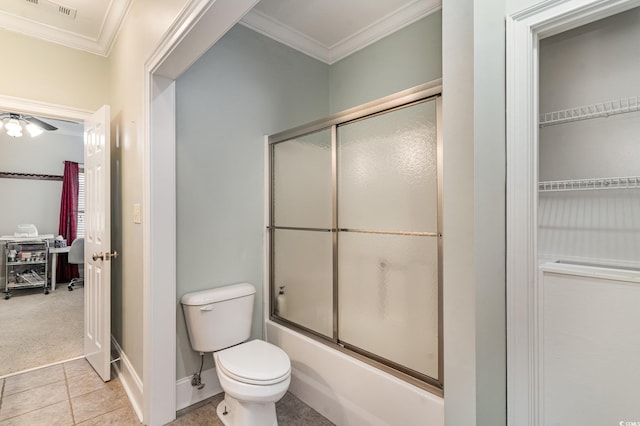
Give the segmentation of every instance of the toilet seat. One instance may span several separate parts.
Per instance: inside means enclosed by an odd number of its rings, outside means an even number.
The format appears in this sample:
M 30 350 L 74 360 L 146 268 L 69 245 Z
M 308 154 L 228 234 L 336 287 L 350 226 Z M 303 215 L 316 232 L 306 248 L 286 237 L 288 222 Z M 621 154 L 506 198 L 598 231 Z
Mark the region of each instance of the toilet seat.
M 269 385 L 280 382 L 288 378 L 291 370 L 289 357 L 283 350 L 276 346 L 261 340 L 254 340 L 217 352 L 216 353 L 216 365 L 224 374 L 233 379 L 243 383 L 259 385 Z

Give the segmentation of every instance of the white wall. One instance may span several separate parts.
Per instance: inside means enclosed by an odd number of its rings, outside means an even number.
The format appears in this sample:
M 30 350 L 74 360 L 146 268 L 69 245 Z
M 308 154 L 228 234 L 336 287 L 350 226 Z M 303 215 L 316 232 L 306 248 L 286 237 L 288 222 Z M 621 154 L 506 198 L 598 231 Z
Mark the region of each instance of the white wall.
M 62 181 L 0 178 L 0 193 L 3 201 L 0 210 L 0 235 L 12 235 L 18 224 L 31 223 L 36 226 L 40 234 L 58 234 Z M 8 137 L 3 129 L 0 133 L 0 171 L 63 176 L 64 160 L 83 163 L 83 138 L 81 134 L 77 135 L 58 134 L 54 132 L 46 132 L 33 139 L 25 133 L 21 138 Z
M 505 123 L 504 0 L 443 0 L 443 125 L 444 155 L 444 306 L 445 425 L 506 425 L 505 240 Z
M 142 378 L 143 366 L 143 291 L 142 225 L 133 223 L 134 204 L 142 204 L 143 187 L 144 99 L 144 66 L 165 33 L 185 5 L 188 0 L 135 0 L 132 4 L 113 47 L 108 61 L 109 95 L 108 102 L 111 106 L 112 226 L 112 247 L 122 255 L 112 265 L 112 334 L 124 351 L 138 376 Z
M 640 7 L 541 41 L 540 56 L 540 113 L 637 96 L 640 92 L 640 81 L 637 77 L 640 54 L 637 44 L 640 37 Z M 539 253 L 546 257 L 580 258 L 610 262 L 622 261 L 637 262 L 640 257 L 640 190 L 603 190 L 599 191 L 541 192 L 539 202 Z M 539 177 L 540 181 L 630 176 L 640 176 L 640 147 L 637 136 L 640 128 L 640 111 L 627 114 L 551 126 L 541 128 L 539 138 Z

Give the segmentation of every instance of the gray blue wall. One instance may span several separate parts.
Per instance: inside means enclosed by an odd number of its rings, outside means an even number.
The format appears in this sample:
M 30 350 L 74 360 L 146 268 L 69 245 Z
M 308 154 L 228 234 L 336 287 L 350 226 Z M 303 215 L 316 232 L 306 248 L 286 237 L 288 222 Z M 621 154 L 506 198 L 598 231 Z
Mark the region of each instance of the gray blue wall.
M 260 337 L 262 333 L 262 306 L 264 211 L 264 136 L 318 119 L 338 111 L 441 77 L 441 13 L 437 12 L 331 66 L 315 60 L 241 26 L 234 27 L 184 74 L 176 82 L 177 112 L 177 300 L 183 293 L 245 281 L 252 282 L 258 289 L 252 336 Z M 178 330 L 177 379 L 191 375 L 199 366 L 199 357 L 190 347 L 181 309 L 178 303 Z M 205 362 L 205 370 L 213 365 L 210 355 Z
M 262 306 L 264 207 L 264 136 L 327 115 L 329 66 L 241 26 L 236 26 L 176 81 L 177 116 L 177 298 L 185 293 L 245 281 L 253 283 L 257 288 L 252 337 L 262 337 Z M 177 378 L 193 374 L 200 360 L 190 347 L 181 309 L 178 304 L 178 355 Z M 204 367 L 213 365 L 210 355 Z
M 334 113 L 369 102 L 414 86 L 437 79 L 442 77 L 442 12 L 438 11 L 351 55 L 332 65 L 330 73 L 330 111 Z

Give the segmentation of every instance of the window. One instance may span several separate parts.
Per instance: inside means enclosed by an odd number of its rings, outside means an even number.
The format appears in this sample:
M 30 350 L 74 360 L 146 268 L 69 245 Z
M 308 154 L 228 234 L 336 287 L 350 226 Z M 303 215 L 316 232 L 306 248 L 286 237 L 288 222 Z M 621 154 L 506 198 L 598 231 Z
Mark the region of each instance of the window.
M 77 229 L 76 234 L 76 238 L 85 238 L 85 176 L 84 169 L 80 167 L 78 175 L 78 185 L 79 189 L 78 194 Z

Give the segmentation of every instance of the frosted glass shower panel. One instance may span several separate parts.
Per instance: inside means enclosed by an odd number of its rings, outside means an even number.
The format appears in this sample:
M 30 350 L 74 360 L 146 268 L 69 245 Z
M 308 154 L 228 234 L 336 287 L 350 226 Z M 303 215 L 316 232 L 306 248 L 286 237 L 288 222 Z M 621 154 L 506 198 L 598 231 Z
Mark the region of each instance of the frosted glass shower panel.
M 341 341 L 438 380 L 438 257 L 437 238 L 420 236 L 362 234 L 358 233 L 339 233 L 340 248 L 338 264 L 340 281 L 339 292 L 339 332 Z
M 365 119 L 346 124 L 338 127 L 338 166 L 339 228 L 347 228 L 392 231 L 410 231 L 435 232 L 437 225 L 437 156 L 436 101 L 430 100 Z
M 273 190 L 274 226 L 314 228 L 332 228 L 332 190 L 331 131 L 327 129 L 321 131 L 275 144 L 273 148 Z
M 273 269 L 274 277 L 275 309 L 278 316 L 328 337 L 333 337 L 333 273 L 332 236 L 331 232 L 288 230 L 275 230 L 273 234 L 274 242 L 274 260 Z

